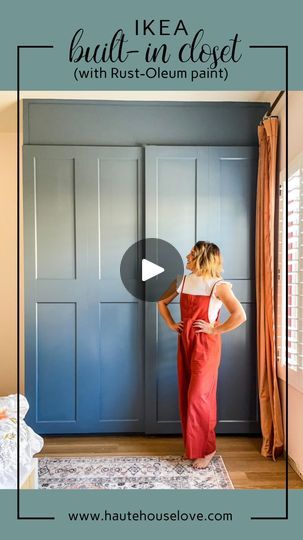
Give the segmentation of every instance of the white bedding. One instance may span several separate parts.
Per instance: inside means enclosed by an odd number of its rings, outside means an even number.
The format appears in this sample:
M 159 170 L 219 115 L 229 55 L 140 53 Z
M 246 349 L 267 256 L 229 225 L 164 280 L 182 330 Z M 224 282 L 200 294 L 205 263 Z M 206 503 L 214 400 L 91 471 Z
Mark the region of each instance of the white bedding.
M 7 409 L 8 418 L 4 418 L 0 419 L 0 489 L 17 489 L 17 394 L 11 394 L 10 396 L 0 397 L 0 409 Z M 40 452 L 44 444 L 44 440 L 41 436 L 34 432 L 32 428 L 26 424 L 24 418 L 27 413 L 29 408 L 29 404 L 25 396 L 20 395 L 20 487 L 33 468 L 33 457 L 36 453 Z

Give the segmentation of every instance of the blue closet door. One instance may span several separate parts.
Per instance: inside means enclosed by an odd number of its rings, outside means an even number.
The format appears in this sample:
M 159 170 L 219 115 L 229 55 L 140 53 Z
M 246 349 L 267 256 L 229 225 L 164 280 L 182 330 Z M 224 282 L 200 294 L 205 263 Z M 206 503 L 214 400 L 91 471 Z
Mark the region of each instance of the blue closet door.
M 39 434 L 135 432 L 144 431 L 144 404 L 143 303 L 132 297 L 123 286 L 119 272 L 121 256 L 131 244 L 142 238 L 142 149 L 135 147 L 29 146 L 23 147 L 24 169 L 25 360 L 25 392 L 30 404 L 27 421 Z
M 25 392 L 31 406 L 26 420 L 40 434 L 140 432 L 169 434 L 181 432 L 178 408 L 176 357 L 177 336 L 169 330 L 158 314 L 155 304 L 140 302 L 129 294 L 121 282 L 119 270 L 121 258 L 130 245 L 144 237 L 158 237 L 172 243 L 184 258 L 197 239 L 205 239 L 218 243 L 224 255 L 224 277 L 230 281 L 248 316 L 247 323 L 233 332 L 222 336 L 223 346 L 218 392 L 218 433 L 253 433 L 259 430 L 257 387 L 257 370 L 255 329 L 254 254 L 255 204 L 257 170 L 257 147 L 245 147 L 149 146 L 145 148 L 145 176 L 142 172 L 143 149 L 138 147 L 30 146 L 24 146 L 24 253 L 25 293 Z M 178 298 L 171 305 L 173 316 L 179 318 Z M 229 315 L 222 310 L 222 320 Z M 143 183 L 145 187 L 145 197 L 143 201 Z
M 146 237 L 158 237 L 171 243 L 177 248 L 184 259 L 197 240 L 207 240 L 218 244 L 223 254 L 224 262 L 224 278 L 232 282 L 234 292 L 242 303 L 247 314 L 247 322 L 233 332 L 222 335 L 222 353 L 218 389 L 218 433 L 255 433 L 259 431 L 255 321 L 255 292 L 254 259 L 255 209 L 258 152 L 256 147 L 145 146 L 146 209 Z M 178 405 L 177 372 L 177 335 L 168 329 L 158 312 L 155 304 L 149 303 L 146 307 L 146 372 L 149 383 L 146 387 L 146 433 L 181 433 Z M 180 321 L 179 297 L 169 305 L 174 319 Z M 223 307 L 221 321 L 229 316 Z

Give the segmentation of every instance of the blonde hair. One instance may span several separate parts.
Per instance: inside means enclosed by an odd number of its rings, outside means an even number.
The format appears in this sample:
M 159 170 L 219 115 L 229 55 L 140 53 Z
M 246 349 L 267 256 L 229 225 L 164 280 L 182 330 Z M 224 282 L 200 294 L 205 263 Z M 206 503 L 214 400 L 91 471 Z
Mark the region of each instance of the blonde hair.
M 221 253 L 219 247 L 215 244 L 210 242 L 202 241 L 197 241 L 193 249 L 194 253 L 193 264 L 196 274 L 201 276 L 208 277 L 219 277 L 223 271 L 223 265 Z

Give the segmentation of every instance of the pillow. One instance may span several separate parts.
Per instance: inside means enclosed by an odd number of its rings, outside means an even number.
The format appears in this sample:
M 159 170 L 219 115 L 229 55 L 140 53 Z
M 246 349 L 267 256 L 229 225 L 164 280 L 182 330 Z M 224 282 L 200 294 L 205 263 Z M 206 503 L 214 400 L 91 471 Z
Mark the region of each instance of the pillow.
M 6 408 L 7 416 L 10 417 L 17 417 L 17 404 L 18 394 L 11 394 L 7 396 L 0 396 L 0 411 Z M 27 413 L 29 409 L 29 403 L 24 395 L 20 394 L 19 397 L 19 402 L 20 406 L 19 415 L 20 419 L 23 419 Z
M 6 408 L 2 408 L 4 409 L 0 409 L 0 420 L 8 418 L 8 413 Z

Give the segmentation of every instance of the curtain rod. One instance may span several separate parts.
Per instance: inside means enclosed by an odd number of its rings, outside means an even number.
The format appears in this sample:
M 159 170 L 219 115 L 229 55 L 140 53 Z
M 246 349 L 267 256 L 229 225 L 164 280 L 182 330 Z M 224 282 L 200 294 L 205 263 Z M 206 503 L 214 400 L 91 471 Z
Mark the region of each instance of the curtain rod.
M 262 123 L 262 122 L 265 118 L 270 116 L 272 112 L 280 100 L 285 93 L 285 91 L 280 91 L 278 95 L 273 103 L 269 109 L 267 110 L 260 123 Z

